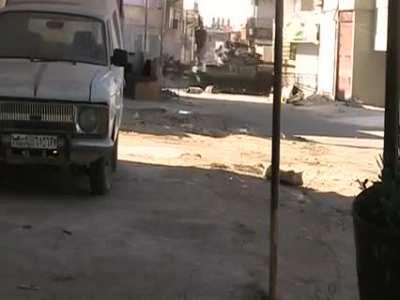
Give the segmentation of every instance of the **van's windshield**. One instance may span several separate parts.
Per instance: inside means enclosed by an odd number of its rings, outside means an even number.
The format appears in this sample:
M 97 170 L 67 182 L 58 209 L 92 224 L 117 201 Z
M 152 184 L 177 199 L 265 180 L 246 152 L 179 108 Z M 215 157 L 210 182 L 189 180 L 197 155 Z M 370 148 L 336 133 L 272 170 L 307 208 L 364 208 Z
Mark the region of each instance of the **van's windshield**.
M 35 60 L 66 61 L 96 64 L 103 65 L 107 65 L 107 49 L 105 41 L 105 28 L 103 23 L 93 18 L 63 14 L 55 13 L 27 12 L 8 12 L 0 14 L 0 58 L 23 58 Z

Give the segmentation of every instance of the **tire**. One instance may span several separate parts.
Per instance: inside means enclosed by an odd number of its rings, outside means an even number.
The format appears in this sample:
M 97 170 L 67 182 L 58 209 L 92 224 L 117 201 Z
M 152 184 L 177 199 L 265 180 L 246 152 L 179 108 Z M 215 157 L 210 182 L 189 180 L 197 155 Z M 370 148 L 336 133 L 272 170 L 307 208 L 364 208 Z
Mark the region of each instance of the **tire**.
M 92 194 L 96 196 L 106 195 L 111 191 L 112 181 L 112 155 L 108 155 L 95 162 L 90 165 L 89 170 L 90 186 Z
M 118 135 L 114 144 L 112 156 L 112 171 L 115 173 L 117 171 L 118 167 L 118 152 L 119 138 Z

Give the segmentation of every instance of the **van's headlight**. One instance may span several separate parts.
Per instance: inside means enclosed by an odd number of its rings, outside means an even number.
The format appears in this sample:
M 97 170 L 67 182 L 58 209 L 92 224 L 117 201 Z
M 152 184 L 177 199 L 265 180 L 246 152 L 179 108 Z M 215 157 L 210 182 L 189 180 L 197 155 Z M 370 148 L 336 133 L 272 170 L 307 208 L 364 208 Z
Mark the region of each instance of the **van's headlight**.
M 95 109 L 91 108 L 84 108 L 80 110 L 78 117 L 78 124 L 81 130 L 85 133 L 95 133 L 98 126 L 98 117 L 96 112 Z
M 87 105 L 78 107 L 77 112 L 77 117 L 76 121 L 77 125 L 77 132 L 81 134 L 91 134 L 106 135 L 108 131 L 108 120 L 109 116 L 107 107 L 99 106 L 94 106 Z

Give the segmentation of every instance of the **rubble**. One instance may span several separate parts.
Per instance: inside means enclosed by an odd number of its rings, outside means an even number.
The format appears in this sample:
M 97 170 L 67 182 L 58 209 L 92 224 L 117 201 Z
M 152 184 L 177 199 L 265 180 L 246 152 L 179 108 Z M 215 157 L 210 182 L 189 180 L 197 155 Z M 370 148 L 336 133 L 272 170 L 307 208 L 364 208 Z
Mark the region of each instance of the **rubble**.
M 202 88 L 198 87 L 190 87 L 185 91 L 189 94 L 201 94 L 205 91 Z
M 170 100 L 170 99 L 174 100 L 178 100 L 180 98 L 178 94 L 173 91 L 172 91 L 169 89 L 162 89 L 161 94 L 162 99 L 166 100 Z
M 286 103 L 296 105 L 301 105 L 305 98 L 305 94 L 304 93 L 298 86 L 294 85 L 287 99 L 286 98 Z
M 292 171 L 294 170 L 280 170 L 280 180 L 282 184 L 284 184 L 298 187 L 303 186 L 304 182 L 303 177 L 303 173 Z M 266 180 L 271 180 L 272 176 L 272 167 L 270 166 L 267 170 L 265 176 Z

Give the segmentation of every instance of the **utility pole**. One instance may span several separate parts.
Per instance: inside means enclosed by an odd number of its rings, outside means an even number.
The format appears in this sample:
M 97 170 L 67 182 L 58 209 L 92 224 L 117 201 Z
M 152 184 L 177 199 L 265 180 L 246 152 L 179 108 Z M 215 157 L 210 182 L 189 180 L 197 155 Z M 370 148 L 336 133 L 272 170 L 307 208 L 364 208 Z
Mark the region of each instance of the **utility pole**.
M 161 6 L 162 14 L 160 32 L 160 53 L 159 68 L 159 72 L 161 79 L 161 88 L 164 88 L 164 77 L 163 73 L 164 61 L 164 50 L 165 30 L 166 22 L 167 14 L 166 16 L 167 10 L 167 1 L 169 0 L 161 0 Z
M 147 53 L 148 51 L 148 20 L 149 4 L 149 0 L 145 0 L 145 14 L 144 19 L 145 17 L 144 40 L 144 53 Z
M 163 62 L 164 50 L 165 31 L 166 21 L 167 4 L 167 0 L 161 0 L 161 5 L 162 15 L 160 31 L 160 60 L 161 64 Z
M 269 300 L 277 300 L 278 265 L 278 251 L 279 229 L 279 214 L 280 180 L 280 150 L 281 128 L 281 108 L 282 86 L 283 46 L 283 16 L 284 7 L 283 0 L 276 0 L 275 23 L 275 44 L 274 75 L 273 115 L 272 157 L 272 169 L 271 192 L 270 225 L 270 257 L 269 290 Z
M 400 57 L 398 52 L 400 49 L 400 32 L 399 28 L 400 24 L 400 2 L 397 0 L 389 0 L 388 32 L 387 57 L 386 86 L 385 115 L 385 128 L 384 151 L 384 174 L 392 178 L 395 176 L 398 162 L 398 151 L 399 141 L 398 137 L 399 129 L 399 112 L 400 90 L 399 84 L 400 80 Z

